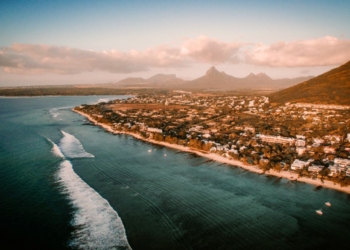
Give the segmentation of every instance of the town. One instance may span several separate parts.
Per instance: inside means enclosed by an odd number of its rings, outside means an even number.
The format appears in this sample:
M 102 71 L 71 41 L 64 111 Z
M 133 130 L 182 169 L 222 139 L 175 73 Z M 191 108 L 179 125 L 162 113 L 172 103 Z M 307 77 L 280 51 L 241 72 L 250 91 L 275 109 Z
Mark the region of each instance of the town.
M 274 170 L 278 172 L 283 171 L 294 171 L 301 177 L 306 177 L 323 180 L 329 180 L 344 186 L 350 185 L 350 106 L 332 105 L 323 105 L 303 103 L 288 103 L 281 105 L 269 102 L 269 98 L 264 96 L 242 96 L 194 93 L 178 90 L 163 94 L 143 94 L 123 100 L 117 100 L 91 105 L 82 105 L 74 109 L 88 115 L 100 123 L 108 124 L 115 132 L 126 132 L 136 134 L 146 139 L 181 145 L 203 152 L 211 152 L 230 159 L 238 160 L 247 165 L 256 165 L 264 171 Z

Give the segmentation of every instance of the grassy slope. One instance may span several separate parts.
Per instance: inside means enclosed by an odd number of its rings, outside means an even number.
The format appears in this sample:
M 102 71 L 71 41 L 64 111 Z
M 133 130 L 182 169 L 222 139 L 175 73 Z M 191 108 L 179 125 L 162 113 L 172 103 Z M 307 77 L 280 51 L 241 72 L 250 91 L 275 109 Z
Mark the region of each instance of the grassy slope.
M 270 95 L 271 102 L 276 102 L 280 103 L 289 102 L 305 102 L 312 103 L 329 104 L 333 104 L 350 105 L 350 61 L 345 64 L 339 67 L 325 73 L 319 76 L 292 87 L 274 93 Z

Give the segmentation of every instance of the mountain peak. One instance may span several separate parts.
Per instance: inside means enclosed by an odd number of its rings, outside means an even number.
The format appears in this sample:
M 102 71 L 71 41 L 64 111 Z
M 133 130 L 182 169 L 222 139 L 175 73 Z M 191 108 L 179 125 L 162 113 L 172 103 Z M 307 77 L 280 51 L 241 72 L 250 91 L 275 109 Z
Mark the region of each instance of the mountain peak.
M 209 76 L 216 76 L 222 74 L 213 66 L 208 69 L 210 70 L 207 70 L 206 75 Z
M 256 78 L 257 77 L 261 79 L 271 80 L 271 79 L 268 75 L 263 72 L 256 74 Z
M 260 76 L 260 77 L 264 76 L 264 77 L 268 76 L 263 72 L 258 73 L 256 76 Z
M 250 73 L 250 74 L 245 77 L 248 78 L 256 77 L 257 76 L 253 73 Z

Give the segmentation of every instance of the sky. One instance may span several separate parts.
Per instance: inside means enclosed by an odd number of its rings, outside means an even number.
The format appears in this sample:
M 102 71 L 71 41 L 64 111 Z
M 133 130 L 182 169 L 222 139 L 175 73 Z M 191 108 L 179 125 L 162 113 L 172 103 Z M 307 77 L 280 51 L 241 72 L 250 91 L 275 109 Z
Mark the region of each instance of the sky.
M 256 74 L 262 71 L 274 79 L 307 76 L 317 76 L 350 60 L 350 1 L 346 0 L 263 1 L 185 0 L 170 1 L 164 0 L 154 0 L 76 1 L 40 1 L 0 0 L 0 87 L 38 85 L 111 83 L 129 77 L 140 77 L 147 78 L 157 74 L 175 74 L 181 78 L 190 80 L 200 77 L 212 66 L 236 77 L 244 77 L 252 73 Z

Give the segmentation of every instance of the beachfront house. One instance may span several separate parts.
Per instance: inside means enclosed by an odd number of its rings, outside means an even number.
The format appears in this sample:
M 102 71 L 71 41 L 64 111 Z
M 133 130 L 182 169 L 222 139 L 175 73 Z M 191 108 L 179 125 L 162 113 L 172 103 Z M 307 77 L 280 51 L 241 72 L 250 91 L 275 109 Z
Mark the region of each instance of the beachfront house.
M 339 173 L 341 172 L 341 168 L 339 166 L 335 165 L 330 165 L 332 166 L 328 166 L 330 167 L 328 168 L 330 172 L 329 172 L 328 176 L 335 176 Z
M 155 133 L 159 133 L 162 134 L 163 133 L 162 129 L 155 128 L 149 127 L 147 128 L 147 132 Z
M 343 169 L 341 170 L 345 170 L 346 167 L 350 166 L 350 159 L 339 158 L 335 158 L 334 160 L 334 164 L 339 166 Z
M 350 177 L 350 168 L 349 165 L 346 171 L 346 176 Z
M 315 172 L 317 173 L 323 170 L 324 166 L 318 165 L 311 165 L 313 166 L 309 166 L 308 169 L 309 172 Z
M 302 161 L 298 159 L 294 160 L 294 161 L 291 166 L 291 170 L 297 170 L 302 169 L 310 164 L 308 163 L 310 162 L 304 161 Z

